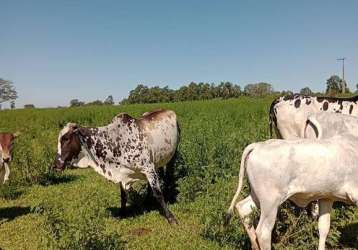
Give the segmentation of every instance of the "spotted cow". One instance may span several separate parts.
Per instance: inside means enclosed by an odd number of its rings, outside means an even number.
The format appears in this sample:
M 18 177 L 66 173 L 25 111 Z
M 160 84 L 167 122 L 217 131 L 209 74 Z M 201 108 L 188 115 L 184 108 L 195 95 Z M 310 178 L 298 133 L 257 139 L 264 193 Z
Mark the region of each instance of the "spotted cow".
M 307 118 L 310 115 L 322 111 L 333 113 L 339 113 L 358 116 L 358 96 L 347 98 L 321 97 L 306 96 L 304 95 L 296 94 L 277 98 L 272 102 L 269 113 L 270 133 L 275 130 L 277 138 L 286 139 L 294 139 L 301 138 L 302 130 L 306 124 Z
M 14 133 L 6 133 L 2 132 L 4 133 L 0 133 L 0 183 L 5 183 L 9 178 L 10 171 L 9 164 L 11 162 L 12 158 L 12 154 L 13 144 L 15 139 L 19 134 L 18 132 L 13 134 Z
M 154 196 L 161 206 L 163 214 L 171 224 L 177 222 L 174 216 L 169 210 L 165 202 L 161 191 L 157 172 L 157 168 L 163 167 L 171 160 L 175 153 L 179 140 L 179 128 L 175 112 L 168 110 L 157 110 L 152 112 L 147 113 L 139 119 L 134 118 L 125 113 L 121 113 L 114 118 L 111 123 L 106 126 L 93 128 L 81 127 L 76 124 L 72 123 L 67 124 L 62 130 L 59 135 L 58 142 L 58 151 L 54 163 L 54 169 L 59 170 L 63 170 L 73 159 L 78 158 L 79 154 L 83 154 L 92 161 L 91 167 L 97 172 L 112 182 L 119 184 L 121 195 L 121 210 L 124 212 L 126 206 L 127 198 L 126 192 L 135 181 L 142 180 L 147 180 L 153 192 Z

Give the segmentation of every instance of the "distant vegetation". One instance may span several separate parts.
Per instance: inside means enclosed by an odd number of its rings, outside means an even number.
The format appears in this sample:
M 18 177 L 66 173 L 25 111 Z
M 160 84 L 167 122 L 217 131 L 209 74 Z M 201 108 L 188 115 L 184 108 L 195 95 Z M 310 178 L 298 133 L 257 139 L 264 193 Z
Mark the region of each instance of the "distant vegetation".
M 24 108 L 27 109 L 35 108 L 35 105 L 31 104 L 26 104 L 25 103 Z
M 17 92 L 12 82 L 11 81 L 0 78 L 0 110 L 1 108 L 1 104 L 5 102 L 10 101 L 10 107 L 13 108 L 15 107 L 14 99 L 15 101 L 18 97 Z
M 222 82 L 219 84 L 199 83 L 191 82 L 191 83 L 176 90 L 171 89 L 167 86 L 163 88 L 156 86 L 151 88 L 141 84 L 131 91 L 130 92 L 128 98 L 122 100 L 121 104 L 148 103 L 175 102 L 199 100 L 207 100 L 219 98 L 224 99 L 237 98 L 243 95 L 256 96 L 262 96 L 270 94 L 273 92 L 273 88 L 271 84 L 266 83 L 250 84 L 245 87 L 244 92 L 239 85 L 228 82 Z
M 130 91 L 128 97 L 123 99 L 119 104 L 134 104 L 157 103 L 166 103 L 187 101 L 202 100 L 221 99 L 238 98 L 242 96 L 259 97 L 264 97 L 270 95 L 289 95 L 294 93 L 291 90 L 275 91 L 272 84 L 263 82 L 248 84 L 242 89 L 240 85 L 226 81 L 218 84 L 199 82 L 201 83 L 192 82 L 177 89 L 172 89 L 167 86 L 163 87 L 156 86 L 151 87 L 141 84 L 137 85 L 134 89 Z M 326 82 L 326 89 L 324 93 L 318 92 L 314 93 L 308 86 L 301 89 L 299 93 L 303 95 L 326 95 L 333 96 L 350 95 L 352 91 L 347 87 L 347 83 L 337 75 L 332 75 Z M 10 102 L 11 109 L 15 109 L 15 101 L 18 97 L 13 82 L 6 80 L 0 78 L 0 110 L 3 102 Z M 91 106 L 112 105 L 115 103 L 112 95 L 109 95 L 104 101 L 100 100 L 96 100 L 86 103 L 78 99 L 72 99 L 69 104 L 70 107 Z M 35 108 L 34 104 L 26 104 L 23 108 Z M 357 90 L 353 93 L 357 93 L 358 87 L 358 83 L 356 86 Z
M 102 102 L 101 100 L 97 100 L 90 102 L 86 103 L 77 99 L 72 99 L 70 102 L 70 107 L 88 106 L 98 105 L 96 106 L 105 105 L 112 105 L 114 104 L 113 97 L 114 96 L 110 95 Z
M 275 91 L 272 84 L 263 82 L 245 85 L 243 91 L 239 85 L 228 82 L 221 82 L 220 84 L 199 83 L 191 82 L 190 84 L 183 86 L 176 90 L 171 89 L 167 86 L 163 87 L 164 88 L 158 86 L 150 87 L 140 84 L 135 89 L 131 90 L 128 97 L 122 100 L 121 104 L 159 103 L 168 102 L 176 102 L 185 101 L 219 99 L 239 98 L 240 96 L 263 97 L 274 94 L 277 95 L 286 95 L 293 94 L 293 92 L 289 90 L 279 92 Z M 300 90 L 300 94 L 307 95 L 325 95 L 333 96 L 351 93 L 345 81 L 344 81 L 339 77 L 333 74 L 326 82 L 326 93 L 315 93 L 308 87 L 303 88 Z

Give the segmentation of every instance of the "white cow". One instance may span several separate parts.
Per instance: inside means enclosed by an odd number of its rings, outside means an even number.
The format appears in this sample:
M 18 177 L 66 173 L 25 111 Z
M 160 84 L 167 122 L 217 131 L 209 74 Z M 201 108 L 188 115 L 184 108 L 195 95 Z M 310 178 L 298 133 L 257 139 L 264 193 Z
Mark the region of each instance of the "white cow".
M 0 183 L 3 184 L 9 179 L 10 171 L 9 164 L 11 163 L 12 157 L 13 145 L 15 140 L 20 134 L 19 132 L 13 133 L 1 132 L 0 135 Z
M 302 129 L 305 127 L 308 115 L 323 111 L 329 113 L 340 113 L 354 116 L 358 116 L 358 96 L 347 98 L 319 97 L 299 95 L 298 93 L 294 95 L 280 97 L 274 100 L 271 105 L 269 113 L 270 133 L 274 129 L 278 138 L 283 139 L 296 139 L 301 138 Z
M 275 223 L 278 207 L 288 199 L 303 208 L 312 201 L 318 200 L 319 206 L 319 219 L 318 223 L 319 233 L 319 249 L 323 250 L 330 226 L 330 212 L 334 201 L 341 201 L 350 204 L 358 205 L 358 138 L 346 135 L 319 140 L 304 139 L 292 140 L 279 140 L 275 139 L 251 144 L 245 148 L 242 156 L 238 188 L 227 214 L 227 222 L 229 221 L 235 207 L 243 221 L 246 230 L 249 236 L 253 248 L 262 250 L 271 249 L 271 234 Z M 249 196 L 237 203 L 238 198 L 243 185 L 245 170 L 247 174 L 251 192 Z M 255 230 L 250 220 L 250 215 L 254 208 L 260 208 L 260 218 L 258 226 Z

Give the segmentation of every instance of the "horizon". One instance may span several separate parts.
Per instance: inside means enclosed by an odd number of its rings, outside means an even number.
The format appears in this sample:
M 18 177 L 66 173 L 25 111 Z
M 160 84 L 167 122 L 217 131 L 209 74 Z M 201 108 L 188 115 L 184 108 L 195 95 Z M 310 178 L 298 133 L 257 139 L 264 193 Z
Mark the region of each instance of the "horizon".
M 109 1 L 104 2 L 96 1 L 91 2 L 79 1 L 49 2 L 45 1 L 23 2 L 2 1 L 3 20 L 0 24 L 3 36 L 0 40 L 0 78 L 12 81 L 20 97 L 16 101 L 16 107 L 20 108 L 25 104 L 33 104 L 37 107 L 47 107 L 68 106 L 71 99 L 78 99 L 85 102 L 105 99 L 108 95 L 112 95 L 116 103 L 128 96 L 129 92 L 139 84 L 176 89 L 191 82 L 215 82 L 228 81 L 241 86 L 242 90 L 248 84 L 263 82 L 271 83 L 275 91 L 289 90 L 296 92 L 305 87 L 309 87 L 313 92 L 321 92 L 325 90 L 327 79 L 332 75 L 342 76 L 342 65 L 336 58 L 346 57 L 345 70 L 345 79 L 351 91 L 355 91 L 358 80 L 358 34 L 355 30 L 358 24 L 358 17 L 355 12 L 358 6 L 358 2 L 353 0 L 340 1 L 305 1 L 296 2 L 278 1 L 261 2 L 247 1 L 228 1 L 224 4 L 219 1 L 210 1 L 203 4 L 198 1 L 169 2 L 161 1 L 140 3 Z

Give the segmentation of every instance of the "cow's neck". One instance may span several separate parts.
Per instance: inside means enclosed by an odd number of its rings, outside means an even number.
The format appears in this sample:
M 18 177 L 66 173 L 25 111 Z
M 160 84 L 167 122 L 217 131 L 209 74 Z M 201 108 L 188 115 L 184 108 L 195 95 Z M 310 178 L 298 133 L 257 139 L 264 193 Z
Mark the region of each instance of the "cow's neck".
M 91 166 L 95 171 L 109 179 L 108 172 L 107 170 L 111 169 L 111 164 L 104 160 L 103 154 L 104 150 L 104 146 L 106 146 L 106 141 L 109 137 L 108 131 L 108 127 L 101 127 L 99 128 L 80 128 L 80 133 L 79 137 L 81 142 L 82 150 L 86 156 L 94 162 L 94 166 Z

